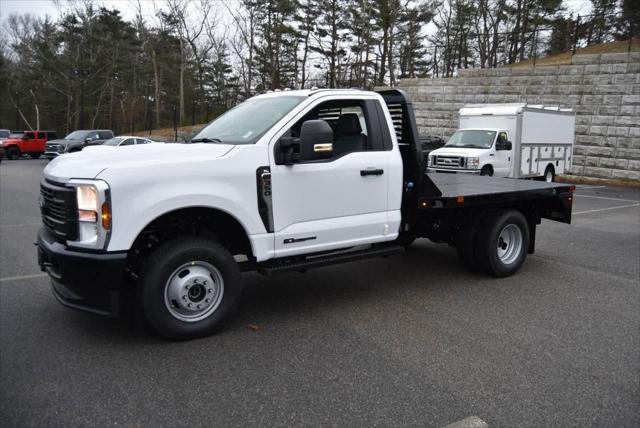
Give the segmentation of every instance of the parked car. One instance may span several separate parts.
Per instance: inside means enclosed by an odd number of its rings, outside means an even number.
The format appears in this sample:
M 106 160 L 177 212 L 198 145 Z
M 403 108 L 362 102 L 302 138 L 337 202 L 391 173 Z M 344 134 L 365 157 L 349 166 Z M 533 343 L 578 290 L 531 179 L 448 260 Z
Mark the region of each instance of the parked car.
M 519 103 L 517 104 L 480 104 L 468 105 L 460 109 L 460 126 L 444 147 L 433 151 L 429 157 L 428 172 L 436 172 L 476 174 L 499 177 L 543 179 L 551 183 L 556 175 L 570 170 L 575 130 L 575 114 L 571 109 Z
M 143 144 L 156 143 L 149 139 L 143 137 L 133 136 L 118 136 L 105 141 L 101 146 L 118 146 L 139 145 Z
M 114 137 L 113 131 L 109 130 L 76 130 L 63 138 L 47 142 L 44 154 L 45 157 L 51 159 L 56 157 L 64 153 L 68 153 L 80 151 L 85 147 L 102 144 L 105 141 Z
M 8 129 L 0 129 L 0 163 L 5 154 L 3 145 L 3 141 L 9 137 L 11 133 L 12 132 Z
M 49 140 L 57 138 L 55 132 L 49 131 L 35 130 L 37 131 L 27 131 L 15 133 L 11 133 L 8 138 L 4 139 L 2 142 L 3 149 L 7 158 L 13 160 L 19 159 L 22 155 L 27 154 L 31 157 L 37 159 L 45 152 L 45 143 Z
M 436 136 L 420 136 L 419 138 L 422 151 L 424 157 L 425 163 L 428 161 L 429 154 L 433 151 L 438 149 L 444 146 L 446 142 L 443 138 Z

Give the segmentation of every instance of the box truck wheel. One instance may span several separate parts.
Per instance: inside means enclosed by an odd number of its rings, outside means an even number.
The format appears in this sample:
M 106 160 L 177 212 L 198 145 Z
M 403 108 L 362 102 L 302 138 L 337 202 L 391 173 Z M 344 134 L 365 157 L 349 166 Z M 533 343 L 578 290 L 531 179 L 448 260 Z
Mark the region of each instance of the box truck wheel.
M 475 248 L 475 254 L 479 267 L 489 274 L 498 277 L 505 277 L 515 274 L 525 260 L 529 246 L 529 227 L 526 219 L 520 211 L 508 210 L 488 214 L 481 222 Z
M 485 176 L 493 176 L 493 169 L 491 165 L 486 165 L 481 168 L 480 175 Z
M 185 237 L 172 240 L 162 245 L 147 259 L 142 272 L 139 293 L 145 317 L 156 331 L 169 339 L 180 340 L 195 338 L 212 334 L 219 330 L 235 311 L 239 302 L 242 288 L 239 268 L 231 254 L 220 244 L 212 240 L 199 237 Z
M 547 182 L 553 182 L 555 177 L 555 170 L 553 166 L 552 165 L 548 165 L 545 170 L 544 176 L 544 180 Z

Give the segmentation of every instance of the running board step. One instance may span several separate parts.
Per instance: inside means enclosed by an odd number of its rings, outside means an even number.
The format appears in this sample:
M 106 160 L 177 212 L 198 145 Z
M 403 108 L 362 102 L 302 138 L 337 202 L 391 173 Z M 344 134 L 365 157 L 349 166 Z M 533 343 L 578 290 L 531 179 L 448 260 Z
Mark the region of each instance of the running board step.
M 355 261 L 369 258 L 389 256 L 405 252 L 404 246 L 388 246 L 390 247 L 376 248 L 350 252 L 346 252 L 315 257 L 308 260 L 286 263 L 282 263 L 270 265 L 263 265 L 257 270 L 263 274 L 270 275 L 293 271 L 302 271 L 314 268 Z

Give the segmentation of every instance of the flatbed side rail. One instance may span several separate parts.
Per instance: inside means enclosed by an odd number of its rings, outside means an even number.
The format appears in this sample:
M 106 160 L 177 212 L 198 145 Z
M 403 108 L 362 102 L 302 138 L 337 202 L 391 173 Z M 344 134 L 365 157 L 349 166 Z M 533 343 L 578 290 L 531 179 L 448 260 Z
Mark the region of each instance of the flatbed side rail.
M 526 207 L 528 211 L 533 210 L 538 217 L 569 224 L 571 223 L 572 205 L 575 186 L 568 185 L 550 188 L 508 192 L 499 192 L 492 194 L 444 196 L 435 197 L 431 196 L 422 196 L 418 198 L 417 207 L 418 211 L 423 213 L 427 211 L 432 212 L 438 210 L 467 209 L 489 209 L 508 206 L 517 207 Z

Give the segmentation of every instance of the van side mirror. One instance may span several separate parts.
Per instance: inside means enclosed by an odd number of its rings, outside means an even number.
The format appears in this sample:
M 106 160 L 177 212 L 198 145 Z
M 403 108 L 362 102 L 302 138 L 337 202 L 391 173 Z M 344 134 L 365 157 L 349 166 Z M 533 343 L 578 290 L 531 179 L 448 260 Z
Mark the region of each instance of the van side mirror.
M 500 141 L 496 142 L 496 150 L 512 150 L 512 143 L 509 141 Z
M 334 133 L 331 127 L 325 120 L 308 120 L 302 124 L 300 136 L 300 156 L 301 160 L 313 160 L 330 158 L 333 154 Z

